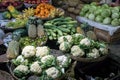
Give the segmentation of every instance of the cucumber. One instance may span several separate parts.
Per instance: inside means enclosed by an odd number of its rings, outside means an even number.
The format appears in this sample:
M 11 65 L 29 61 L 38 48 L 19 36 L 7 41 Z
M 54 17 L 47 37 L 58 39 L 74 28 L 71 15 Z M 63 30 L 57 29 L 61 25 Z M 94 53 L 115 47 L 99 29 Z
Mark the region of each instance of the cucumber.
M 66 28 L 62 28 L 58 27 L 58 29 L 64 32 L 69 33 L 70 31 L 70 30 Z

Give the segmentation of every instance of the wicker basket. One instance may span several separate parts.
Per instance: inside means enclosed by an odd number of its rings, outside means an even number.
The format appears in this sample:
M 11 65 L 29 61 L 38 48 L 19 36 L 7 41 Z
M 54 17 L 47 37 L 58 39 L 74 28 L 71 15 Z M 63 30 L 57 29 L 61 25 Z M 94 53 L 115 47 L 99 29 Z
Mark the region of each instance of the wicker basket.
M 7 65 L 11 74 L 14 78 L 16 80 L 20 80 L 14 75 L 13 71 L 15 67 L 12 63 L 8 63 Z M 54 55 L 56 57 L 62 55 L 63 55 L 62 51 L 57 50 L 53 49 L 50 50 L 50 51 L 52 55 Z M 66 78 L 66 74 L 68 74 L 70 72 L 71 68 L 69 68 L 65 71 L 67 72 L 59 78 L 55 79 L 56 80 L 64 80 L 65 76 Z M 39 76 L 29 75 L 28 76 L 26 80 L 30 80 L 34 79 L 35 80 L 39 80 L 38 77 Z M 74 63 L 72 64 L 74 65 Z M 74 67 L 76 66 L 72 66 Z M 75 63 L 75 65 L 76 65 L 76 64 Z
M 109 55 L 104 55 L 106 56 L 102 56 L 97 58 L 84 58 L 71 56 L 72 59 L 78 61 L 88 63 L 95 62 L 99 62 L 105 60 L 108 56 Z
M 14 80 L 12 76 L 8 73 L 4 71 L 0 70 L 0 80 Z

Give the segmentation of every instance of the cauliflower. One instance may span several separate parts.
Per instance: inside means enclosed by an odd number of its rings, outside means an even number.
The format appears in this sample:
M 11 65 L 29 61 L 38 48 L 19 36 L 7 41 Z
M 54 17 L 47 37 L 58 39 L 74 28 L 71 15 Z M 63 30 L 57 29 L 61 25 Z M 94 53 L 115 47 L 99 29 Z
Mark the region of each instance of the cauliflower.
M 92 52 L 87 54 L 87 57 L 96 58 L 100 57 L 99 50 L 98 51 L 95 47 L 93 50 L 92 48 Z
M 37 47 L 36 50 L 36 57 L 40 57 L 41 58 L 49 54 L 50 53 L 50 49 L 48 47 L 44 46 L 45 47 Z
M 84 35 L 82 34 L 77 33 L 73 35 L 76 37 L 84 37 Z
M 70 43 L 68 42 L 62 42 L 59 47 L 60 50 L 65 52 L 69 51 L 69 50 L 71 47 Z
M 89 46 L 91 45 L 91 41 L 87 38 L 85 38 L 81 40 L 80 43 L 80 44 L 84 45 Z
M 36 54 L 36 50 L 34 46 L 28 46 L 24 47 L 22 51 L 22 55 L 26 58 L 28 58 L 34 56 Z
M 34 62 L 30 67 L 30 71 L 34 73 L 39 74 L 42 72 L 41 66 L 39 65 L 38 61 Z
M 58 64 L 59 62 L 60 67 L 68 67 L 69 63 L 70 65 L 71 59 L 70 60 L 67 56 L 63 55 L 62 56 L 58 56 L 57 58 Z
M 85 54 L 84 51 L 78 46 L 76 45 L 72 47 L 71 50 L 71 54 L 74 56 L 83 56 Z
M 49 68 L 45 71 L 48 76 L 54 79 L 58 78 L 60 75 L 60 74 L 59 70 L 54 67 L 50 67 L 52 68 Z
M 24 57 L 21 55 L 19 55 L 16 59 L 12 59 L 12 61 L 14 65 L 19 65 L 24 61 Z
M 62 36 L 58 38 L 58 43 L 60 44 L 64 42 L 65 41 L 71 43 L 73 42 L 73 40 L 72 36 L 68 35 L 66 36 Z
M 44 64 L 41 66 L 45 67 L 49 67 L 56 64 L 56 62 L 55 64 L 56 60 L 54 56 L 52 55 L 47 55 L 41 58 L 41 62 Z
M 17 77 L 21 77 L 25 76 L 29 73 L 28 66 L 22 65 L 20 65 L 16 67 L 13 72 L 14 72 L 14 73 Z
M 99 51 L 100 51 L 102 55 L 108 54 L 108 49 L 106 48 L 100 48 Z

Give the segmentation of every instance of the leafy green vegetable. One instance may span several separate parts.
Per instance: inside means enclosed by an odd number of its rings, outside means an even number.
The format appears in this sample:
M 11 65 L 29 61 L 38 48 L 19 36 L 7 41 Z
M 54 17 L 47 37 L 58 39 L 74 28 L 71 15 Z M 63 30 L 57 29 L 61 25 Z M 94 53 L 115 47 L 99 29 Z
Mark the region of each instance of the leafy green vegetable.
M 103 24 L 110 24 L 111 22 L 111 18 L 107 17 L 103 20 Z

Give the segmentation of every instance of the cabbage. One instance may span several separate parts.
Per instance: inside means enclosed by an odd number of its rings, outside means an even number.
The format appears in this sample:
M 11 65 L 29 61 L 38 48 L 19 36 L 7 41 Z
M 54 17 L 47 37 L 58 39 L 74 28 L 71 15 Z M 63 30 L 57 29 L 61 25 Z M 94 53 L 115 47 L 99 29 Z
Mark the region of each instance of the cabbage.
M 111 17 L 113 18 L 111 19 L 119 18 L 119 14 L 117 13 L 113 13 Z
M 84 17 L 88 18 L 89 14 L 90 13 L 86 13 Z
M 111 18 L 107 17 L 103 20 L 103 24 L 110 24 L 111 22 Z
M 96 15 L 100 15 L 102 13 L 102 9 L 98 8 L 94 13 Z
M 85 12 L 89 11 L 90 5 L 85 5 L 82 9 L 81 11 L 84 13 L 87 13 Z
M 97 6 L 97 3 L 95 2 L 93 2 L 89 5 L 92 5 Z
M 119 19 L 113 19 L 111 23 L 111 25 L 116 26 L 118 26 L 120 23 L 119 24 Z
M 102 16 L 98 15 L 95 19 L 96 22 L 102 22 L 103 20 Z
M 94 13 L 92 12 L 96 11 L 97 7 L 95 6 L 90 6 L 89 12 Z
M 85 14 L 85 13 L 81 11 L 80 14 L 80 16 L 84 16 Z
M 109 5 L 108 4 L 104 4 L 103 3 L 102 8 L 109 8 Z
M 112 14 L 111 13 L 110 9 L 103 9 L 103 12 L 101 14 L 102 17 L 108 17 Z
M 88 17 L 90 20 L 94 20 L 95 19 L 95 15 L 91 13 L 91 15 L 90 13 Z
M 112 13 L 119 13 L 119 7 L 113 7 L 112 9 Z

